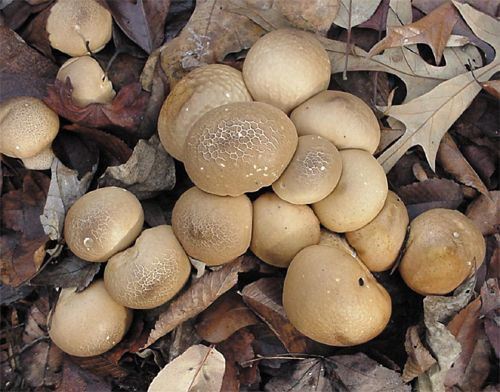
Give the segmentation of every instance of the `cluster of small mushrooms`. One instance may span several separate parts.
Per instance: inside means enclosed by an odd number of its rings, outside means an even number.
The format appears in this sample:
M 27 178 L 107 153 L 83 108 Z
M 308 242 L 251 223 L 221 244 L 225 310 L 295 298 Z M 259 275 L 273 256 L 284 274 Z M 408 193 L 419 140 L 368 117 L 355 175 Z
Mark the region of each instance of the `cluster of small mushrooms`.
M 250 48 L 241 72 L 227 65 L 213 64 L 196 68 L 175 85 L 162 107 L 157 128 L 164 148 L 183 164 L 194 185 L 179 198 L 172 212 L 172 226 L 159 226 L 143 230 L 144 214 L 138 198 L 124 188 L 108 187 L 89 192 L 74 203 L 65 219 L 64 236 L 70 251 L 88 262 L 107 262 L 103 278 L 81 292 L 64 288 L 50 319 L 50 337 L 64 351 L 75 356 L 93 356 L 109 350 L 122 339 L 131 323 L 133 309 L 154 308 L 172 299 L 188 280 L 191 269 L 189 257 L 217 267 L 251 250 L 259 259 L 275 267 L 287 268 L 282 301 L 290 322 L 305 335 L 321 343 L 337 346 L 349 346 L 363 343 L 382 333 L 391 316 L 391 297 L 370 273 L 390 270 L 398 258 L 406 236 L 409 219 L 406 209 L 399 197 L 389 190 L 385 172 L 373 155 L 380 141 L 380 126 L 373 112 L 360 98 L 344 92 L 327 90 L 331 74 L 329 56 L 314 35 L 300 30 L 282 29 L 267 33 Z M 484 238 L 471 221 L 457 210 L 431 209 L 413 220 L 398 271 L 409 287 L 422 295 L 450 293 L 480 266 L 485 254 Z M 74 57 L 63 64 L 57 78 L 72 81 L 74 100 L 82 105 L 111 100 L 115 92 L 99 66 L 87 53 L 101 49 L 111 37 L 111 15 L 94 1 L 58 0 L 48 17 L 47 28 L 52 46 Z M 37 99 L 17 97 L 0 106 L 1 153 L 23 159 L 27 167 L 40 154 L 47 154 L 59 127 L 58 116 Z M 86 10 L 76 22 L 67 10 L 70 4 Z M 88 23 L 109 26 L 105 34 L 96 32 Z M 246 196 L 271 185 L 267 192 Z

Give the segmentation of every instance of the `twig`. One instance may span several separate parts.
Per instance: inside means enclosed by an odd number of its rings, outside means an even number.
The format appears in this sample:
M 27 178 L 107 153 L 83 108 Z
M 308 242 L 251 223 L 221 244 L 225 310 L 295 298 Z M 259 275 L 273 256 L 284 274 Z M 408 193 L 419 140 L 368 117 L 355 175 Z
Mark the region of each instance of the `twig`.
M 17 357 L 23 353 L 25 351 L 39 343 L 39 342 L 47 340 L 50 340 L 49 336 L 44 335 L 36 339 L 22 347 L 17 353 L 14 353 L 10 355 L 6 358 L 4 360 L 0 361 L 0 365 L 12 359 Z
M 347 80 L 348 59 L 349 59 L 350 48 L 351 44 L 350 45 L 351 39 L 351 28 L 352 8 L 352 0 L 349 0 L 348 20 L 347 39 L 346 45 L 345 62 L 343 74 L 343 80 Z
M 274 356 L 262 356 L 258 355 L 257 357 L 250 360 L 244 361 L 239 364 L 243 367 L 244 367 L 249 364 L 263 360 L 300 360 L 312 358 L 325 358 L 319 355 L 309 354 L 299 354 L 289 353 L 285 353 L 280 355 Z

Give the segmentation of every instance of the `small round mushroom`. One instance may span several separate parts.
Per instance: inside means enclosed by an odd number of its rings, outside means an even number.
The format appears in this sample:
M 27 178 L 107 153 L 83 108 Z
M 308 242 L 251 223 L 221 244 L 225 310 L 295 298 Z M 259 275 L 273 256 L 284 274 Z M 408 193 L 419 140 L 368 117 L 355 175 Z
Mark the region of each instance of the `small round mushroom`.
M 73 88 L 72 95 L 73 102 L 82 108 L 92 103 L 97 103 L 106 104 L 111 102 L 115 95 L 112 84 L 107 77 L 97 61 L 88 55 L 67 60 L 61 67 L 56 78 L 64 83 L 68 77 Z
M 347 240 L 370 271 L 375 272 L 385 271 L 391 268 L 395 263 L 406 235 L 409 218 L 406 207 L 400 198 L 394 193 L 389 191 L 384 206 L 378 215 L 369 223 L 360 229 L 346 233 Z
M 73 253 L 86 261 L 97 262 L 107 261 L 113 255 L 131 245 L 141 232 L 144 220 L 144 215 L 142 207 L 139 201 L 131 192 L 119 187 L 106 187 L 89 192 L 76 201 L 71 207 L 66 215 L 64 227 L 64 237 L 68 246 Z
M 0 153 L 4 154 L 11 157 L 22 159 L 28 169 L 34 169 L 45 170 L 51 167 L 53 156 L 51 145 L 59 130 L 59 116 L 47 106 L 39 99 L 31 97 L 16 97 L 5 100 L 0 105 Z
M 322 45 L 311 33 L 289 28 L 275 30 L 263 36 L 252 46 L 247 55 L 243 67 L 243 78 L 252 96 L 256 101 L 265 102 L 279 108 L 287 113 L 315 94 L 328 88 L 331 74 L 330 58 Z
M 317 203 L 313 204 L 313 208 L 322 225 L 335 232 L 342 233 L 359 229 L 372 221 L 383 208 L 388 192 L 388 185 L 386 176 L 382 167 L 370 153 L 362 150 L 349 149 L 340 151 L 342 159 L 342 173 L 338 185 L 330 195 Z
M 381 333 L 387 325 L 391 315 L 391 299 L 388 293 L 375 279 L 365 266 L 344 251 L 330 246 L 314 245 L 304 249 L 297 254 L 289 266 L 284 283 L 283 296 L 283 304 L 285 312 L 291 323 L 302 333 L 315 341 L 334 346 L 351 346 L 367 342 Z
M 52 47 L 73 57 L 82 56 L 89 53 L 89 48 L 92 53 L 100 51 L 110 40 L 112 36 L 112 17 L 110 12 L 95 0 L 57 0 L 50 10 L 46 25 L 46 30 L 49 36 L 49 42 Z
M 298 136 L 292 122 L 282 111 L 268 104 L 256 102 L 241 102 L 224 105 L 211 110 L 200 118 L 190 130 L 185 146 L 185 165 L 187 173 L 196 186 L 207 192 L 223 196 L 238 196 L 270 185 L 279 178 L 290 161 L 296 149 Z
M 99 355 L 109 350 L 121 341 L 129 328 L 133 317 L 132 311 L 115 302 L 108 293 L 102 280 L 94 282 L 82 292 L 77 292 L 75 287 L 62 289 L 56 305 L 49 315 L 49 335 L 53 342 L 63 351 L 71 355 L 81 357 L 87 357 Z
M 245 85 L 241 72 L 229 66 L 220 64 L 211 64 L 195 69 L 178 82 L 170 93 L 162 106 L 158 120 L 158 131 L 162 144 L 168 153 L 178 160 L 183 161 L 184 144 L 189 131 L 194 123 L 204 114 L 216 107 L 233 102 L 240 102 L 253 101 Z
M 107 290 L 113 299 L 118 303 L 129 308 L 138 309 L 147 309 L 159 306 L 171 299 L 180 291 L 189 277 L 191 265 L 185 252 L 173 232 L 171 226 L 162 225 L 143 231 L 136 241 L 135 245 L 111 257 L 105 267 L 104 280 Z
M 407 244 L 399 269 L 401 275 L 406 284 L 413 290 L 422 295 L 441 295 L 449 293 L 459 286 L 464 280 L 478 269 L 483 262 L 486 250 L 485 241 L 481 233 L 471 220 L 458 211 L 445 209 L 431 209 L 418 216 L 410 223 L 410 232 Z
M 282 199 L 294 204 L 311 204 L 322 200 L 332 192 L 339 181 L 342 170 L 342 160 L 338 151 L 334 145 L 328 140 L 316 135 L 308 135 L 299 137 L 297 149 L 290 163 L 277 181 L 272 186 L 275 193 Z
M 321 92 L 300 105 L 291 113 L 290 117 L 297 129 L 299 136 L 312 134 L 321 136 L 331 141 L 339 150 L 348 149 L 361 149 L 373 154 L 377 148 L 380 141 L 380 128 L 376 117 L 368 105 L 362 100 L 356 96 L 345 92 L 328 90 Z
M 311 208 L 305 205 L 294 205 L 283 200 L 273 193 L 265 193 L 253 202 L 253 229 L 250 249 L 255 255 L 265 262 L 276 267 L 287 268 L 291 261 L 299 251 L 308 246 L 317 244 L 320 239 L 320 223 Z
M 175 234 L 188 255 L 209 265 L 220 265 L 231 261 L 246 252 L 250 244 L 252 229 L 252 203 L 246 195 L 235 197 L 223 197 L 207 193 L 193 186 L 180 196 L 174 207 L 172 214 L 172 226 Z

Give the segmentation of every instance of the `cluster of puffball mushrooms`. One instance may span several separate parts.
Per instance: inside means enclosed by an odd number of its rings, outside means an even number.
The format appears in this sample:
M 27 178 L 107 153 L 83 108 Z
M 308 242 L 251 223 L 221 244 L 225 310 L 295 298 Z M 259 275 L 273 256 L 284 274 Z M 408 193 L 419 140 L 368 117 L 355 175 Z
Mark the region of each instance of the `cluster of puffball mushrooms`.
M 172 226 L 163 225 L 143 230 L 144 214 L 139 200 L 127 190 L 109 186 L 87 193 L 71 206 L 65 219 L 64 238 L 71 252 L 88 262 L 106 262 L 104 277 L 81 292 L 64 288 L 50 317 L 50 337 L 63 351 L 76 356 L 98 355 L 114 347 L 125 335 L 133 317 L 132 310 L 159 307 L 180 292 L 191 274 L 190 257 L 211 266 L 220 266 L 251 250 L 260 260 L 275 267 L 287 268 L 282 301 L 290 322 L 305 335 L 321 343 L 337 346 L 349 346 L 363 343 L 382 333 L 391 316 L 391 298 L 371 273 L 392 269 L 403 246 L 404 250 L 398 269 L 407 286 L 422 295 L 450 293 L 478 268 L 486 254 L 482 234 L 467 217 L 455 210 L 432 209 L 412 220 L 404 247 L 409 219 L 405 206 L 396 194 L 389 191 L 385 172 L 373 155 L 380 141 L 380 128 L 374 113 L 360 98 L 344 92 L 328 90 L 331 72 L 329 56 L 312 33 L 291 29 L 279 29 L 260 38 L 247 53 L 242 72 L 225 65 L 213 64 L 194 69 L 175 85 L 163 105 L 158 121 L 159 138 L 166 151 L 183 163 L 194 186 L 181 196 L 172 211 Z M 109 12 L 93 1 L 58 0 L 46 22 L 51 46 L 74 57 L 62 66 L 57 79 L 71 79 L 74 101 L 84 106 L 92 102 L 108 102 L 115 94 L 99 65 L 88 54 L 87 41 L 93 53 L 103 47 L 111 37 L 111 18 Z M 16 98 L 0 105 L 1 153 L 23 159 L 27 167 L 43 168 L 31 163 L 41 154 L 50 155 L 50 144 L 59 129 L 58 116 L 35 98 Z M 69 4 L 87 7 L 93 25 L 110 27 L 99 34 L 82 21 L 76 22 L 67 11 Z M 249 198 L 247 194 L 272 186 L 267 192 Z M 73 22 L 79 29 L 68 27 Z

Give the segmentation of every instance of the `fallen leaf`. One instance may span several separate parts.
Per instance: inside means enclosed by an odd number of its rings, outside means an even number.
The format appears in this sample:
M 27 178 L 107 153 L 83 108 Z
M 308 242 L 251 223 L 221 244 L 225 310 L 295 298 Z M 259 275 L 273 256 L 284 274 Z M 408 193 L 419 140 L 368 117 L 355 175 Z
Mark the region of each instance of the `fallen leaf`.
M 482 88 L 494 97 L 498 99 L 500 99 L 500 80 L 492 80 L 485 82 L 481 83 Z
M 465 156 L 471 165 L 481 177 L 485 183 L 489 188 L 495 188 L 498 184 L 498 177 L 495 175 L 498 171 L 498 166 L 497 161 L 498 157 L 496 149 L 492 150 L 488 147 L 478 145 L 468 144 L 463 147 L 463 151 Z
M 94 128 L 119 127 L 132 135 L 139 126 L 142 120 L 149 96 L 149 94 L 142 90 L 140 83 L 133 83 L 122 88 L 115 97 L 111 103 L 106 104 L 93 103 L 81 108 L 72 101 L 72 86 L 69 78 L 64 82 L 55 79 L 54 83 L 48 87 L 48 91 L 44 101 L 47 105 L 62 117 L 68 120 L 81 125 Z
M 38 13 L 51 4 L 53 0 L 49 0 L 39 1 L 37 5 L 36 3 L 32 4 L 28 1 L 19 2 L 9 1 L 11 0 L 2 2 L 2 9 L 0 10 L 0 14 L 5 20 L 6 25 L 13 30 L 17 30 L 26 22 L 30 15 Z
M 159 316 L 154 328 L 151 332 L 146 345 L 144 348 L 149 346 L 157 340 L 173 330 L 177 326 L 183 322 L 197 315 L 213 303 L 216 299 L 229 290 L 237 283 L 238 277 L 238 273 L 249 271 L 255 267 L 255 263 L 254 259 L 241 256 L 233 262 L 225 265 L 220 269 L 209 273 L 205 273 L 202 277 L 191 285 L 186 290 L 170 303 L 167 309 Z
M 141 139 L 134 148 L 132 155 L 127 162 L 119 166 L 111 166 L 107 168 L 105 172 L 99 179 L 99 184 L 101 187 L 108 186 L 117 186 L 128 190 L 137 196 L 140 200 L 152 198 L 160 192 L 171 190 L 175 184 L 175 165 L 172 157 L 168 154 L 160 143 L 158 138 L 155 134 L 149 141 Z
M 449 134 L 445 134 L 442 139 L 437 154 L 437 161 L 443 168 L 446 172 L 453 176 L 456 180 L 465 185 L 474 188 L 484 195 L 488 195 L 488 190 L 486 186 L 478 175 L 470 165 L 461 152 L 453 139 Z
M 18 301 L 19 300 L 24 298 L 33 292 L 33 287 L 31 287 L 27 284 L 20 286 L 15 288 L 11 286 L 0 283 L 0 305 L 9 305 Z
M 160 351 L 162 351 L 162 346 L 168 347 L 168 354 L 167 358 L 168 362 L 169 362 L 176 358 L 180 355 L 190 347 L 197 344 L 201 343 L 202 339 L 197 333 L 194 326 L 194 319 L 189 319 L 176 327 L 172 332 L 169 339 L 164 339 L 159 342 Z
M 258 320 L 251 310 L 244 303 L 240 295 L 233 291 L 231 291 L 218 298 L 211 306 L 201 313 L 195 326 L 197 333 L 206 341 L 210 343 L 219 343 L 227 339 L 234 333 L 240 329 L 258 322 Z
M 66 358 L 63 363 L 62 378 L 61 384 L 59 386 L 56 390 L 56 392 L 78 392 L 82 391 L 103 392 L 111 392 L 111 383 L 75 365 L 70 359 Z
M 114 20 L 125 34 L 140 47 L 149 54 L 163 43 L 164 37 L 165 22 L 170 5 L 170 0 L 152 1 L 143 0 L 133 1 L 128 0 L 124 1 L 107 1 L 107 4 L 113 16 Z
M 53 82 L 59 68 L 53 63 L 34 49 L 30 47 L 12 30 L 4 26 L 0 26 L 0 46 L 2 49 L 2 54 L 0 57 L 0 85 L 2 86 L 0 90 L 0 102 L 11 97 L 27 95 L 39 98 L 44 97 L 46 93 L 48 84 Z
M 52 6 L 51 4 L 50 7 L 45 8 L 42 12 L 38 13 L 29 23 L 22 33 L 22 35 L 26 42 L 31 46 L 35 48 L 48 58 L 52 60 L 56 60 L 55 59 L 52 53 L 52 49 L 50 44 L 49 35 L 46 29 L 47 21 L 50 14 L 50 10 Z
M 203 391 L 220 391 L 224 374 L 225 366 L 225 360 L 223 355 L 214 348 L 201 345 L 196 345 L 191 347 L 180 356 L 175 359 L 162 369 L 153 380 L 149 387 L 148 392 L 163 392 L 167 391 L 172 392 Z
M 382 0 L 339 0 L 339 10 L 333 24 L 344 28 L 353 27 L 367 21 L 375 12 Z
M 56 138 L 52 144 L 52 148 L 56 157 L 61 161 L 61 163 L 69 169 L 76 171 L 79 179 L 80 179 L 88 173 L 93 171 L 94 167 L 99 164 L 100 153 L 99 148 L 96 143 L 89 138 L 74 132 L 69 132 L 61 129 Z
M 482 303 L 481 314 L 484 318 L 485 331 L 490 343 L 494 350 L 497 357 L 500 357 L 500 336 L 499 332 L 500 328 L 497 321 L 500 313 L 500 290 L 498 280 L 497 278 L 492 278 L 487 280 L 481 288 L 481 295 Z
M 282 303 L 281 298 L 283 286 L 283 278 L 263 278 L 244 287 L 242 291 L 243 300 L 269 327 L 276 335 L 290 353 L 300 353 L 307 352 L 311 341 L 298 331 L 290 322 L 287 318 Z
M 491 346 L 488 341 L 483 332 L 481 331 L 473 351 L 469 362 L 465 370 L 462 383 L 457 386 L 460 391 L 473 391 L 480 390 L 484 392 L 487 390 L 482 388 L 489 375 L 491 367 L 491 363 L 490 359 L 491 355 Z
M 368 56 L 370 57 L 381 52 L 386 49 L 390 48 L 422 43 L 430 46 L 433 53 L 436 64 L 441 62 L 442 55 L 452 31 L 453 27 L 459 18 L 458 14 L 454 6 L 451 3 L 447 2 L 434 10 L 426 16 L 415 22 L 404 26 L 400 26 L 388 27 L 386 37 L 380 41 L 369 51 Z
M 484 195 L 479 195 L 467 208 L 466 214 L 476 225 L 480 230 L 483 235 L 493 234 L 499 232 L 500 228 L 500 191 L 491 191 L 488 196 Z
M 273 4 L 289 21 L 294 26 L 301 29 L 317 32 L 325 36 L 339 12 L 340 5 L 338 0 L 312 0 L 305 2 L 301 0 L 275 0 Z
M 436 361 L 429 351 L 423 344 L 420 338 L 420 328 L 417 326 L 412 326 L 407 329 L 405 343 L 405 349 L 408 355 L 408 358 L 405 364 L 402 376 L 403 381 L 407 383 L 428 370 Z

